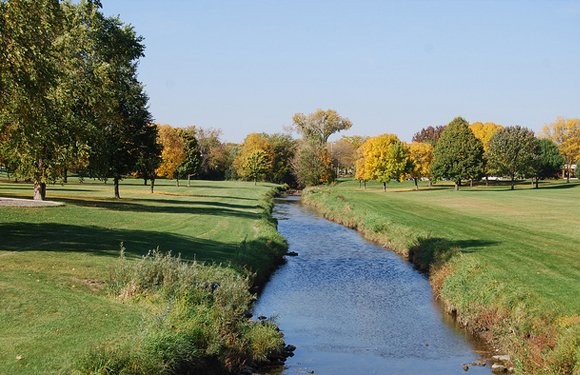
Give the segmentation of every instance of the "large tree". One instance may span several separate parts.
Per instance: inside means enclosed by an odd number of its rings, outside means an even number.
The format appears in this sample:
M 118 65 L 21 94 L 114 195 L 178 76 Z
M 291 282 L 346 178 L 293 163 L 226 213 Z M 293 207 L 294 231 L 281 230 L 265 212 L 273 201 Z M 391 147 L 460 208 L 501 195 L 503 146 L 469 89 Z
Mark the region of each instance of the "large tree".
M 511 189 L 513 190 L 515 186 L 514 181 L 516 176 L 525 176 L 531 174 L 534 166 L 535 160 L 539 152 L 539 143 L 537 137 L 536 139 L 532 130 L 519 126 L 510 126 L 500 130 L 494 135 L 489 144 L 488 155 L 488 159 L 491 167 L 500 174 L 509 176 L 511 180 Z
M 297 131 L 303 135 L 304 139 L 317 144 L 326 144 L 330 135 L 340 131 L 350 129 L 352 126 L 352 122 L 347 118 L 342 117 L 333 109 L 325 110 L 319 109 L 314 112 L 307 115 L 300 113 L 296 113 L 293 117 L 293 125 Z
M 565 159 L 565 169 L 562 177 L 566 176 L 568 183 L 570 180 L 571 170 L 572 164 L 580 159 L 580 119 L 566 119 L 559 116 L 552 124 L 546 125 L 543 129 L 543 136 L 552 139 L 558 146 L 562 155 Z
M 266 136 L 260 133 L 250 133 L 245 139 L 241 147 L 239 152 L 234 160 L 234 166 L 239 177 L 255 181 L 259 177 L 265 177 L 266 175 L 271 173 L 271 169 L 274 156 L 272 146 Z M 257 171 L 257 166 L 260 165 L 259 174 Z M 250 158 L 252 159 L 250 163 Z
M 64 17 L 59 2 L 55 0 L 42 0 L 36 1 L 14 0 L 0 3 L 0 130 L 6 143 L 3 148 L 6 152 L 5 157 L 15 163 L 17 176 L 31 179 L 34 184 L 34 199 L 41 200 L 45 199 L 47 182 L 58 178 L 60 170 L 68 153 L 66 147 L 70 137 L 68 124 L 63 123 L 63 114 L 58 105 L 57 92 L 58 81 L 61 74 L 59 52 L 56 48 L 57 41 L 64 33 Z
M 370 178 L 382 183 L 385 192 L 387 188 L 387 184 L 392 180 L 402 180 L 409 169 L 411 164 L 408 158 L 409 154 L 407 146 L 399 140 L 397 136 L 390 134 L 384 134 L 378 136 L 369 138 L 362 146 L 362 157 L 364 161 L 363 169 L 366 176 L 370 176 Z
M 440 137 L 434 150 L 434 160 L 431 167 L 432 175 L 436 178 L 447 178 L 454 181 L 456 190 L 459 190 L 462 181 L 480 177 L 483 171 L 483 147 L 481 141 L 478 140 L 468 126 L 468 122 L 461 117 L 457 117 L 446 126 Z
M 188 186 L 190 186 L 191 177 L 197 176 L 199 174 L 199 170 L 201 163 L 201 157 L 199 143 L 196 137 L 196 128 L 192 126 L 184 129 L 178 129 L 178 135 L 183 139 L 184 161 L 178 166 L 177 171 L 178 176 L 183 176 L 188 178 Z
M 295 154 L 297 142 L 288 134 L 276 133 L 274 134 L 265 135 L 271 146 L 273 154 L 272 167 L 268 180 L 275 183 L 283 184 L 287 184 L 291 186 L 296 186 L 296 180 L 292 170 L 292 166 L 291 162 Z
M 159 175 L 170 179 L 177 178 L 177 184 L 179 187 L 178 168 L 182 165 L 186 158 L 185 146 L 183 138 L 180 135 L 179 130 L 168 125 L 158 125 L 158 143 L 162 145 L 161 162 L 156 172 Z

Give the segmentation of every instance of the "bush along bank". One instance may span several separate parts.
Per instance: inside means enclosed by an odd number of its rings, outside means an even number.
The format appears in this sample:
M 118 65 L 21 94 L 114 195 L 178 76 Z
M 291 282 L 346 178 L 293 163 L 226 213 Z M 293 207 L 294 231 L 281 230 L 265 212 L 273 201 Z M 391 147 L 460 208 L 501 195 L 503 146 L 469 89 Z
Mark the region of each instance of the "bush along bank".
M 331 188 L 307 188 L 303 193 L 303 202 L 328 219 L 357 230 L 366 238 L 405 257 L 420 270 L 428 273 L 434 294 L 465 329 L 486 341 L 490 346 L 510 355 L 505 367 L 515 367 L 516 373 L 533 374 L 579 374 L 579 353 L 580 322 L 577 316 L 562 316 L 555 305 L 553 310 L 544 308 L 551 303 L 539 303 L 543 296 L 535 294 L 526 288 L 520 288 L 516 281 L 507 283 L 486 272 L 485 260 L 468 254 L 463 254 L 453 241 L 434 237 L 428 232 L 430 228 L 419 228 L 398 223 L 392 220 L 387 213 L 372 209 L 346 197 L 341 191 Z
M 140 332 L 129 339 L 125 338 L 116 342 L 108 342 L 94 348 L 78 359 L 69 372 L 77 374 L 238 374 L 261 368 L 282 365 L 286 357 L 292 355 L 292 346 L 285 346 L 282 334 L 272 319 L 251 320 L 250 308 L 256 297 L 251 291 L 260 289 L 283 258 L 287 248 L 285 239 L 277 232 L 275 220 L 271 218 L 272 199 L 279 191 L 273 188 L 259 203 L 260 212 L 254 228 L 258 235 L 251 243 L 241 243 L 237 253 L 232 255 L 231 264 L 226 266 L 185 260 L 171 254 L 153 250 L 139 260 L 133 260 L 125 257 L 123 247 L 120 257 L 111 269 L 107 284 L 110 296 L 127 304 L 137 304 L 144 312 Z

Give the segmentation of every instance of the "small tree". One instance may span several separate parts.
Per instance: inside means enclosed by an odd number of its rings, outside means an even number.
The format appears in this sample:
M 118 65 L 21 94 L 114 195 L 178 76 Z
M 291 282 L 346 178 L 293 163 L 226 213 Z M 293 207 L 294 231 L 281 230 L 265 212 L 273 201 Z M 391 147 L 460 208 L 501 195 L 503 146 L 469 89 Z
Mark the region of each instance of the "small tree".
M 495 134 L 489 144 L 488 159 L 491 167 L 495 170 L 504 175 L 510 176 L 511 182 L 511 189 L 514 190 L 514 180 L 517 175 L 525 175 L 532 172 L 536 157 L 539 153 L 539 143 L 533 132 L 529 129 L 518 126 L 511 126 L 500 130 Z
M 470 129 L 474 134 L 481 142 L 483 147 L 484 155 L 483 153 L 484 169 L 484 173 L 486 181 L 486 186 L 488 185 L 489 181 L 488 177 L 492 172 L 489 167 L 487 154 L 490 142 L 493 137 L 503 126 L 490 122 L 483 123 L 479 122 L 475 122 L 469 126 Z
M 179 136 L 179 131 L 169 125 L 159 125 L 159 133 L 158 142 L 162 145 L 161 162 L 156 172 L 159 175 L 171 179 L 176 178 L 176 183 L 179 187 L 179 177 L 178 168 L 184 163 L 186 156 L 183 138 Z
M 566 177 L 568 182 L 570 181 L 571 169 L 572 164 L 580 158 L 580 119 L 567 119 L 559 117 L 554 123 L 545 126 L 543 130 L 543 135 L 553 140 L 557 144 L 560 151 L 565 160 L 565 164 L 566 170 L 563 170 L 563 174 L 562 178 Z
M 431 169 L 432 175 L 436 178 L 447 178 L 455 182 L 455 190 L 459 190 L 462 180 L 474 179 L 481 175 L 483 168 L 483 148 L 481 142 L 474 136 L 473 132 L 469 129 L 467 121 L 460 117 L 456 117 L 450 124 L 446 126 L 434 150 L 434 160 Z
M 190 127 L 185 129 L 179 129 L 178 134 L 181 138 L 183 142 L 184 152 L 184 160 L 177 168 L 176 172 L 178 176 L 186 176 L 188 180 L 188 186 L 190 186 L 190 181 L 192 176 L 196 176 L 198 174 L 201 163 L 200 147 L 197 139 L 195 135 L 195 127 Z
M 262 178 L 268 173 L 271 168 L 272 162 L 270 156 L 263 150 L 256 150 L 247 157 L 243 164 L 244 166 L 244 174 L 253 180 L 256 186 L 258 179 Z
M 418 180 L 424 177 L 428 177 L 431 186 L 431 166 L 433 159 L 433 146 L 428 143 L 414 142 L 409 145 L 409 158 L 410 164 L 409 175 L 414 181 L 416 190 L 418 190 Z

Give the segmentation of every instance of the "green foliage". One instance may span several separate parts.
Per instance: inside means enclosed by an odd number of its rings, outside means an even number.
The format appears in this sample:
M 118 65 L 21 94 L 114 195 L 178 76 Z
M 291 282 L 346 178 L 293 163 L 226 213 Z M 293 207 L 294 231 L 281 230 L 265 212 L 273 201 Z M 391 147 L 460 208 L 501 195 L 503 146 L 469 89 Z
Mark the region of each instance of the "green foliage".
M 195 127 L 190 127 L 185 129 L 180 129 L 179 133 L 183 140 L 185 156 L 185 159 L 181 165 L 177 168 L 178 174 L 185 177 L 188 176 L 195 176 L 199 173 L 199 169 L 201 164 L 201 160 L 200 149 L 198 141 L 195 135 Z
M 292 172 L 292 166 L 291 162 L 295 155 L 297 142 L 290 136 L 292 135 L 278 133 L 265 135 L 271 146 L 273 154 L 272 166 L 270 176 L 268 176 L 268 181 L 280 184 L 287 184 L 293 187 L 296 183 L 295 177 Z
M 244 175 L 250 178 L 255 182 L 264 177 L 271 169 L 272 162 L 270 156 L 263 150 L 256 150 L 246 157 L 243 163 L 243 175 Z
M 559 150 L 557 145 L 550 139 L 546 138 L 539 139 L 539 153 L 536 158 L 534 168 L 536 177 L 541 178 L 548 178 L 556 176 L 559 171 L 561 170 L 564 165 L 565 161 Z
M 477 179 L 483 174 L 483 148 L 481 142 L 475 136 L 468 126 L 469 124 L 462 117 L 457 117 L 445 127 L 434 149 L 434 160 L 432 164 L 431 169 L 433 176 L 438 179 L 445 178 L 455 181 L 456 187 L 460 186 L 462 180 Z
M 297 182 L 300 187 L 308 186 L 312 186 L 329 183 L 334 180 L 334 176 L 330 156 L 326 147 L 306 141 L 301 141 L 298 146 L 296 153 L 292 162 L 293 173 L 296 177 Z
M 533 175 L 533 169 L 537 155 L 539 154 L 539 141 L 535 138 L 534 134 L 531 130 L 517 126 L 509 126 L 501 129 L 495 133 L 490 142 L 487 157 L 491 168 L 500 174 L 510 176 L 512 181 L 512 190 L 514 187 L 514 180 L 515 176 L 520 176 Z

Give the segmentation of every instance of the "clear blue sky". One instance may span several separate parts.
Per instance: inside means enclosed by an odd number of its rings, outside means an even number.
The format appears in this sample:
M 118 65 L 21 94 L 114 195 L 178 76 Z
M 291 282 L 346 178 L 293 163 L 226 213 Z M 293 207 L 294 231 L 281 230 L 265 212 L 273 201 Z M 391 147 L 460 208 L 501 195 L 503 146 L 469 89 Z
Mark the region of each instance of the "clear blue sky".
M 470 121 L 491 121 L 507 125 L 523 125 L 537 131 L 557 116 L 580 117 L 580 1 L 316 1 L 312 0 L 226 1 L 205 0 L 185 1 L 103 0 L 103 11 L 109 15 L 118 15 L 145 37 L 146 57 L 141 61 L 139 71 L 150 98 L 150 108 L 157 122 L 179 126 L 196 125 L 223 129 L 224 140 L 239 142 L 250 132 L 278 132 L 290 124 L 293 113 L 332 108 L 353 121 L 353 128 L 345 134 L 373 135 L 388 132 L 407 140 L 422 127 L 447 123 L 458 115 Z

